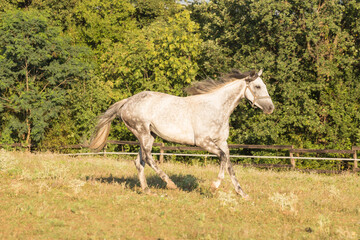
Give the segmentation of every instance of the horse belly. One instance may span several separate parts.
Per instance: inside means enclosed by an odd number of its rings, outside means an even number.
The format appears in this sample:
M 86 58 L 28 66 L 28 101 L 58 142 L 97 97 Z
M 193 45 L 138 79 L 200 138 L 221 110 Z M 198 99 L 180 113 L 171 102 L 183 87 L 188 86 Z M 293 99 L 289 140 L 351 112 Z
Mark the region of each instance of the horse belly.
M 150 127 L 152 132 L 153 132 L 160 137 L 168 141 L 192 145 L 194 144 L 194 132 L 192 128 L 191 122 L 188 116 L 182 116 L 181 114 L 177 114 L 174 116 L 168 114 L 163 117 L 152 122 Z

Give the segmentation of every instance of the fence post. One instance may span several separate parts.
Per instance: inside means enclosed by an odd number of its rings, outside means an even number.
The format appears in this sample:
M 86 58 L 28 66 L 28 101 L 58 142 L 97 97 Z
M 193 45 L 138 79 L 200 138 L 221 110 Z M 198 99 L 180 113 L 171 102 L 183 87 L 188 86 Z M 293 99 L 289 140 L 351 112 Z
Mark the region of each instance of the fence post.
M 164 151 L 163 147 L 166 145 L 162 142 L 160 148 L 160 154 L 159 158 L 160 164 L 163 164 L 164 160 L 164 154 L 163 156 L 164 152 Z
M 353 146 L 352 150 L 354 151 L 353 154 L 354 162 L 353 171 L 355 172 L 357 170 L 358 166 L 357 152 L 356 148 L 355 150 Z
M 295 169 L 296 165 L 296 161 L 293 157 L 293 153 L 292 149 L 294 148 L 292 144 L 290 151 L 289 149 L 289 151 L 291 164 L 293 169 Z

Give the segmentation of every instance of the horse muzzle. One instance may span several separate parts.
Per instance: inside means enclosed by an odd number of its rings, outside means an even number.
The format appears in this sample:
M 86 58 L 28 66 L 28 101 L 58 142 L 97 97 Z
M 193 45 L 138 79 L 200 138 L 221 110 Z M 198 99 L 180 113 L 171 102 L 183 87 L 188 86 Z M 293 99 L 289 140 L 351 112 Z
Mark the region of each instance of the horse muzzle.
M 275 107 L 271 99 L 269 98 L 264 98 L 266 97 L 262 98 L 255 99 L 255 101 L 256 102 L 252 103 L 261 109 L 262 109 L 264 113 L 269 114 L 270 114 L 274 111 Z

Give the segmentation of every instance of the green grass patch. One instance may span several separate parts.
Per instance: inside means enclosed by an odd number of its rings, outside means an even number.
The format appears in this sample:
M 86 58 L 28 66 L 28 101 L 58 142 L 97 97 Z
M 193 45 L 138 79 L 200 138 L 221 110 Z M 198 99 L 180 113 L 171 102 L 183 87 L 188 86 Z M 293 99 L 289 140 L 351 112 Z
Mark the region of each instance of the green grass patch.
M 251 197 L 251 201 L 245 201 L 235 193 L 228 175 L 216 193 L 210 191 L 210 185 L 217 175 L 219 166 L 212 164 L 205 166 L 189 165 L 177 163 L 166 163 L 160 166 L 173 180 L 179 186 L 179 190 L 167 190 L 164 183 L 148 166 L 145 171 L 149 185 L 154 195 L 146 195 L 141 192 L 136 169 L 132 161 L 102 157 L 70 157 L 51 154 L 36 154 L 0 151 L 0 239 L 7 239 L 360 239 L 360 185 L 359 176 L 354 174 L 322 175 L 294 172 L 280 172 L 235 166 L 237 176 L 244 189 Z

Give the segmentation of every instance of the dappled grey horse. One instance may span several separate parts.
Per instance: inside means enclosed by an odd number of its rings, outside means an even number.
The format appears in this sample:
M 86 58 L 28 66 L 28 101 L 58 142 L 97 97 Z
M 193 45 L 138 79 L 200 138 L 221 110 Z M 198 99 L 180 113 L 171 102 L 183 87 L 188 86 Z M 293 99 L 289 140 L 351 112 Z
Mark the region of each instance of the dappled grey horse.
M 274 106 L 264 83 L 261 78 L 262 70 L 258 74 L 254 71 L 242 73 L 237 70 L 233 70 L 216 81 L 211 79 L 195 83 L 187 89 L 189 96 L 185 97 L 179 97 L 157 92 L 145 91 L 113 104 L 100 118 L 89 147 L 93 149 L 100 150 L 105 146 L 112 120 L 116 117 L 120 117 L 127 127 L 138 139 L 140 143 L 140 151 L 135 161 L 135 165 L 138 170 L 141 187 L 145 193 L 150 193 L 144 173 L 145 162 L 166 182 L 168 188 L 175 189 L 176 185 L 157 165 L 153 159 L 151 153 L 155 135 L 168 141 L 198 146 L 209 152 L 217 155 L 220 159 L 220 170 L 217 178 L 212 184 L 212 188 L 217 189 L 224 178 L 224 172 L 226 168 L 237 193 L 243 197 L 247 197 L 236 178 L 229 156 L 229 151 L 227 140 L 229 133 L 229 118 L 241 99 L 246 98 L 254 105 L 258 107 L 268 114 L 273 112 Z

